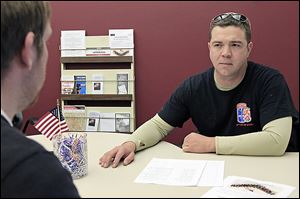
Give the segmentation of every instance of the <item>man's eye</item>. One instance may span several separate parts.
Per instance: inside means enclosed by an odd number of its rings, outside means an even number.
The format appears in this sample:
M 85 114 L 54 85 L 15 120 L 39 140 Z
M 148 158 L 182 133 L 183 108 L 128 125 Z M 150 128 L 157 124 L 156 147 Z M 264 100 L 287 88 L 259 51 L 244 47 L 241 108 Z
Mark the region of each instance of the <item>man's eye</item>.
M 241 47 L 241 45 L 236 43 L 232 44 L 233 47 Z

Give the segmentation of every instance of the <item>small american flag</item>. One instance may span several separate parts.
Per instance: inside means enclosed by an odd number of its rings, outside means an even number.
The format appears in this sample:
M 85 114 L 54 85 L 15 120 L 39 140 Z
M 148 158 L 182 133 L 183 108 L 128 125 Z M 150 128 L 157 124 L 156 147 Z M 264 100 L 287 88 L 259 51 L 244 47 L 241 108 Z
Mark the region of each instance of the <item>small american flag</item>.
M 53 136 L 61 132 L 61 133 L 69 130 L 68 126 L 61 112 L 62 111 L 59 111 L 58 107 L 56 107 L 49 111 L 40 118 L 34 125 L 35 128 L 44 135 L 51 140 L 52 140 Z M 58 118 L 58 113 L 60 116 L 60 118 Z

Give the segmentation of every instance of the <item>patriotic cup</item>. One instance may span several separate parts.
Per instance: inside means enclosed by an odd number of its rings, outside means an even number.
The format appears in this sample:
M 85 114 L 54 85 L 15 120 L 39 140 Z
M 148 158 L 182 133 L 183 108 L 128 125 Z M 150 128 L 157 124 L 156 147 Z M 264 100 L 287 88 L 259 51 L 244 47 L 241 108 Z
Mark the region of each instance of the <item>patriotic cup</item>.
M 62 166 L 70 172 L 73 179 L 77 179 L 87 175 L 88 170 L 87 147 L 87 134 L 83 132 L 66 132 L 62 133 L 59 133 L 53 137 L 53 147 L 54 153 L 58 158 L 62 164 Z

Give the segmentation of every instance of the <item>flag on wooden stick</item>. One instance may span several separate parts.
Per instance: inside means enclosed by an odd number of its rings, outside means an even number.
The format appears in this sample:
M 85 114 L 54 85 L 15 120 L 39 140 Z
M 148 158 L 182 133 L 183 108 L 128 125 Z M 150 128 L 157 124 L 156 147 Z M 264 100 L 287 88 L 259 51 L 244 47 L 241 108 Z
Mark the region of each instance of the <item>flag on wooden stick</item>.
M 51 140 L 52 140 L 53 136 L 59 133 L 66 132 L 64 131 L 69 131 L 68 125 L 67 124 L 59 107 L 58 105 L 57 107 L 56 107 L 49 111 L 40 118 L 34 125 L 34 126 L 40 133 L 44 135 Z

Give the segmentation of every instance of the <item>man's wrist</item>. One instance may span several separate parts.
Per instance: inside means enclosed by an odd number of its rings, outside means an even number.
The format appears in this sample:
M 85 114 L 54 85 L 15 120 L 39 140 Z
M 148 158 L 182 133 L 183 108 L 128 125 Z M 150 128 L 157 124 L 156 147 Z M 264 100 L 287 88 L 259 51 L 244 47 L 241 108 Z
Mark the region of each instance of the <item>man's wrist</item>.
M 134 151 L 135 153 L 136 149 L 136 145 L 134 141 L 127 141 L 125 142 L 121 145 L 126 145 L 126 147 L 128 147 L 132 150 L 130 151 Z
M 216 137 L 212 137 L 211 146 L 210 145 L 211 151 L 212 152 L 216 152 Z

